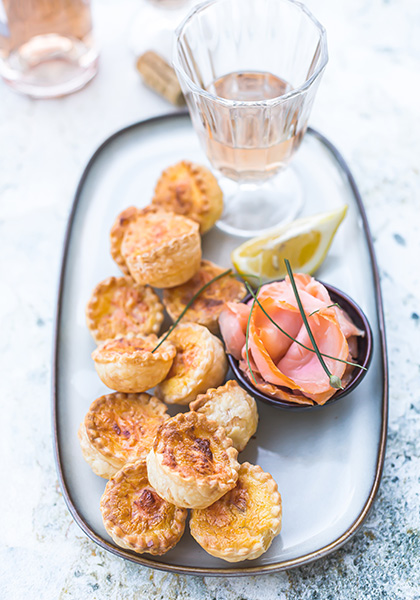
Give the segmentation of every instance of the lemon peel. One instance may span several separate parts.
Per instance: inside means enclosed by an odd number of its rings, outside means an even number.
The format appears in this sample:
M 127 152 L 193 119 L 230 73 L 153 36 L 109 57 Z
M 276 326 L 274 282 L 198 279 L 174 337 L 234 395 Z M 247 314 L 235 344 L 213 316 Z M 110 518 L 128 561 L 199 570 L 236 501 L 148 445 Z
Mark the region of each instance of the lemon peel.
M 318 269 L 326 257 L 336 232 L 346 214 L 348 206 L 344 205 L 333 211 L 325 212 L 298 219 L 292 222 L 274 229 L 267 234 L 250 239 L 235 249 L 231 255 L 232 262 L 238 272 L 247 274 L 246 279 L 250 276 L 260 277 L 264 282 L 284 277 L 287 273 L 283 259 L 288 258 L 294 271 L 311 274 Z

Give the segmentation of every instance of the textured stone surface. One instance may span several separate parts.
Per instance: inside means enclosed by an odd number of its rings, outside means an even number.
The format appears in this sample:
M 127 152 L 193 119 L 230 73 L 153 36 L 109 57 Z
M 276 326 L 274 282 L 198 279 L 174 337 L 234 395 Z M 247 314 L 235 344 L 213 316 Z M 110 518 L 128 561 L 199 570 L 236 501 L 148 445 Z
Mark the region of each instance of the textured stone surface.
M 120 127 L 150 115 L 169 111 L 167 104 L 143 88 L 133 66 L 133 57 L 127 42 L 127 32 L 139 6 L 137 0 L 98 0 L 95 6 L 96 33 L 102 47 L 100 74 L 84 91 L 53 102 L 35 101 L 16 95 L 0 82 L 0 248 L 0 343 L 2 374 L 2 406 L 0 522 L 0 599 L 33 598 L 71 600 L 112 598 L 116 600 L 147 599 L 247 600 L 382 599 L 420 600 L 420 280 L 420 164 L 418 77 L 420 70 L 420 4 L 412 0 L 355 0 L 351 1 L 313 0 L 308 3 L 327 28 L 331 58 L 314 108 L 311 124 L 329 137 L 341 150 L 352 169 L 363 197 L 374 238 L 381 275 L 389 344 L 390 390 L 389 439 L 383 479 L 373 510 L 355 537 L 335 554 L 302 568 L 263 577 L 233 578 L 200 578 L 171 575 L 136 566 L 102 551 L 81 533 L 66 509 L 58 487 L 53 460 L 50 430 L 50 362 L 54 307 L 62 240 L 74 190 L 83 167 L 100 142 Z

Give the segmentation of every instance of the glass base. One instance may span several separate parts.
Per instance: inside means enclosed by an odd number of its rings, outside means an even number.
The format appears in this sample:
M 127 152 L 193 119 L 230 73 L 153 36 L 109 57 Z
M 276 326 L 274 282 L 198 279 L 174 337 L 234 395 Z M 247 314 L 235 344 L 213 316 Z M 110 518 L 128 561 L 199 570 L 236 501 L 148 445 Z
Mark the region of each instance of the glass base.
M 303 191 L 297 173 L 290 167 L 274 178 L 260 184 L 256 183 L 246 183 L 238 184 L 226 178 L 219 179 L 219 183 L 224 193 L 225 207 L 222 217 L 217 223 L 218 228 L 229 234 L 241 237 L 254 237 L 265 233 L 282 224 L 286 224 L 294 219 L 302 209 L 303 203 Z
M 95 47 L 78 39 L 66 37 L 54 34 L 36 36 L 12 52 L 4 59 L 0 61 L 0 73 L 5 81 L 16 90 L 36 98 L 52 98 L 68 94 L 82 88 L 89 81 L 93 78 L 97 71 L 98 53 Z

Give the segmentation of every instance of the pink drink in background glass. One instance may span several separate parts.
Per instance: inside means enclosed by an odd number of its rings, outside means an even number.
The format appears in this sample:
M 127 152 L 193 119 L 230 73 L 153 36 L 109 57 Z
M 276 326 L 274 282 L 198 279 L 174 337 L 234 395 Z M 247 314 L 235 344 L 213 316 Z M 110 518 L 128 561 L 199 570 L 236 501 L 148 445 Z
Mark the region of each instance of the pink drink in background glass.
M 7 83 L 19 91 L 35 97 L 54 97 L 66 94 L 81 88 L 94 76 L 97 70 L 98 53 L 91 36 L 92 24 L 89 0 L 0 0 L 0 73 Z

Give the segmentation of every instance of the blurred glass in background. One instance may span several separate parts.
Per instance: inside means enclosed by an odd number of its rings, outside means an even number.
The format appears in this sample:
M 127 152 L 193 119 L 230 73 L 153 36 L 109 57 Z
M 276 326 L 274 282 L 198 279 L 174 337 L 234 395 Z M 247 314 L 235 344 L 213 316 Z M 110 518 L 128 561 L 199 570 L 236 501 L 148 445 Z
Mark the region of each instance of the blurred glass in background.
M 3 79 L 15 89 L 33 97 L 44 98 L 58 97 L 80 89 L 93 78 L 97 71 L 98 53 L 92 38 L 92 25 L 90 0 L 0 0 L 0 73 Z

